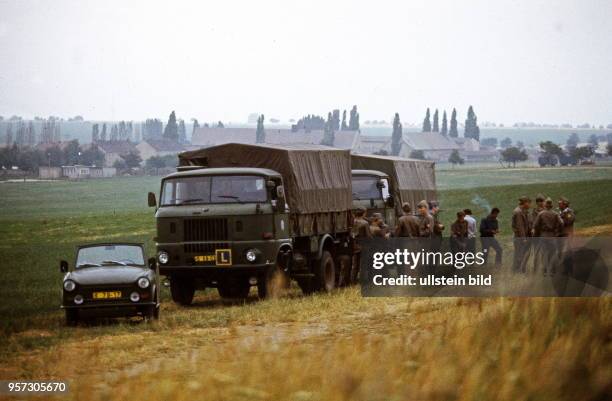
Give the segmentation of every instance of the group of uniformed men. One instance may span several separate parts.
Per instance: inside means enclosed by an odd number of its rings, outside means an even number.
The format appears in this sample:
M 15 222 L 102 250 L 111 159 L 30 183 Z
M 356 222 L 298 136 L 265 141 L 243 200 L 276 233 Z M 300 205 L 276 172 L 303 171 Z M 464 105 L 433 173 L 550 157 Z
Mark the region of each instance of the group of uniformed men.
M 555 274 L 559 261 L 557 257 L 563 253 L 568 243 L 563 239 L 573 236 L 575 217 L 575 212 L 569 207 L 570 203 L 567 198 L 561 197 L 558 202 L 558 211 L 553 211 L 553 199 L 540 194 L 536 198 L 536 206 L 530 211 L 531 199 L 525 196 L 519 198 L 519 202 L 512 215 L 512 228 L 514 235 L 513 241 L 515 250 L 513 262 L 513 272 L 518 273 L 526 273 L 528 258 L 533 254 L 534 273 L 542 267 L 543 274 Z
M 575 216 L 568 200 L 562 196 L 558 202 L 559 212 L 554 211 L 552 199 L 539 194 L 536 198 L 536 207 L 530 211 L 531 200 L 526 196 L 519 198 L 519 204 L 512 214 L 512 229 L 514 233 L 514 249 L 513 272 L 526 273 L 527 260 L 532 252 L 534 256 L 534 271 L 538 271 L 540 264 L 547 274 L 547 266 L 551 266 L 551 273 L 555 273 L 551 258 L 556 243 L 544 241 L 536 242 L 528 238 L 533 237 L 568 237 L 572 235 Z M 413 215 L 410 203 L 402 204 L 403 215 L 398 219 L 396 227 L 392 229 L 386 225 L 381 213 L 375 213 L 368 219 L 366 215 L 366 208 L 356 209 L 353 230 L 355 238 L 387 238 L 391 236 L 417 238 L 430 238 L 434 240 L 434 246 L 441 244 L 444 228 L 439 219 L 439 205 L 437 201 L 423 201 L 417 204 L 417 213 Z M 476 230 L 477 222 L 469 208 L 458 212 L 456 221 L 452 224 L 450 230 L 451 250 L 476 252 Z M 485 263 L 490 250 L 496 250 L 495 266 L 500 267 L 502 260 L 502 248 L 495 237 L 499 232 L 499 224 L 497 218 L 500 212 L 499 208 L 493 208 L 488 216 L 481 220 L 479 228 Z M 356 261 L 358 267 L 359 258 Z

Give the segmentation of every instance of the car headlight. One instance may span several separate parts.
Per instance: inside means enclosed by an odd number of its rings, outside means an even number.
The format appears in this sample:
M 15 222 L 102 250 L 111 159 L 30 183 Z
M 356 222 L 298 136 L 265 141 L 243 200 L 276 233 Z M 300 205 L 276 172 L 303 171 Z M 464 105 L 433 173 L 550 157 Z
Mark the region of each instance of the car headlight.
M 159 263 L 163 264 L 167 264 L 169 260 L 169 256 L 167 252 L 164 251 L 160 251 L 158 254 L 158 259 Z
M 138 302 L 140 300 L 140 296 L 138 292 L 132 292 L 130 295 L 130 300 L 133 302 Z
M 78 305 L 82 304 L 84 300 L 83 296 L 79 294 L 74 297 L 74 303 Z
M 74 281 L 70 280 L 65 280 L 63 284 L 63 288 L 68 292 L 69 292 L 73 291 L 76 287 L 76 285 Z
M 144 289 L 150 286 L 150 282 L 147 278 L 143 277 L 139 279 L 138 279 L 137 283 L 140 288 Z
M 247 251 L 245 256 L 247 261 L 251 263 L 255 262 L 257 258 L 258 252 L 257 250 L 253 249 Z

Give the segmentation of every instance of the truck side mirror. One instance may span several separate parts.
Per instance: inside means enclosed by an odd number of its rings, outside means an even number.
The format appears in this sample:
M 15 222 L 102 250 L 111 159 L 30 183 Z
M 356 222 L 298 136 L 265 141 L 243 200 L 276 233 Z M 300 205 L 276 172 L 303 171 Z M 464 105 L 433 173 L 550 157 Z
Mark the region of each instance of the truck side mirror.
M 278 210 L 283 211 L 285 210 L 286 200 L 285 196 L 284 187 L 280 185 L 276 187 L 277 202 L 277 206 Z
M 64 260 L 61 260 L 60 263 L 60 271 L 63 273 L 67 273 L 69 269 L 68 262 Z
M 148 195 L 148 206 L 151 207 L 156 207 L 157 205 L 156 201 L 156 197 L 154 193 L 153 192 L 149 192 Z

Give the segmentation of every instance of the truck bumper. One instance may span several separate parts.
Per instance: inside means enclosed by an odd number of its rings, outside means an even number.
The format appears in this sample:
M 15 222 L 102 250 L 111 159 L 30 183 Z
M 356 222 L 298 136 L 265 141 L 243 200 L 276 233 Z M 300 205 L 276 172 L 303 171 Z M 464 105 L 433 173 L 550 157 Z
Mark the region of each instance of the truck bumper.
M 267 268 L 274 266 L 275 263 L 265 263 L 261 264 L 236 264 L 228 266 L 209 266 L 205 265 L 191 266 L 160 266 L 159 269 L 161 275 L 167 276 L 176 275 L 198 277 L 225 276 L 229 275 L 244 274 L 258 275 L 266 272 Z

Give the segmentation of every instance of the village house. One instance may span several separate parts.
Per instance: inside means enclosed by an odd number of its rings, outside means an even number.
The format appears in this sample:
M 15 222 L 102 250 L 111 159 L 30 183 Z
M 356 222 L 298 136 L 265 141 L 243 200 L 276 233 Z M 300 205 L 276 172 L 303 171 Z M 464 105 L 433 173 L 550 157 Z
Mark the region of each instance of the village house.
M 165 139 L 145 139 L 136 145 L 135 148 L 139 153 L 142 160 L 145 161 L 155 156 L 159 156 L 161 157 L 171 155 L 175 155 L 186 150 L 187 150 L 183 145 L 176 142 Z
M 61 166 L 62 176 L 71 179 L 99 178 L 107 178 L 112 177 L 116 175 L 116 169 L 113 167 L 100 167 L 92 166 L 76 165 L 71 166 Z M 40 169 L 39 174 L 40 176 Z
M 129 141 L 108 141 L 104 142 L 97 142 L 96 144 L 98 148 L 104 156 L 104 167 L 113 167 L 114 163 L 119 160 L 122 160 L 122 156 L 124 156 L 132 152 L 137 152 L 135 144 Z

